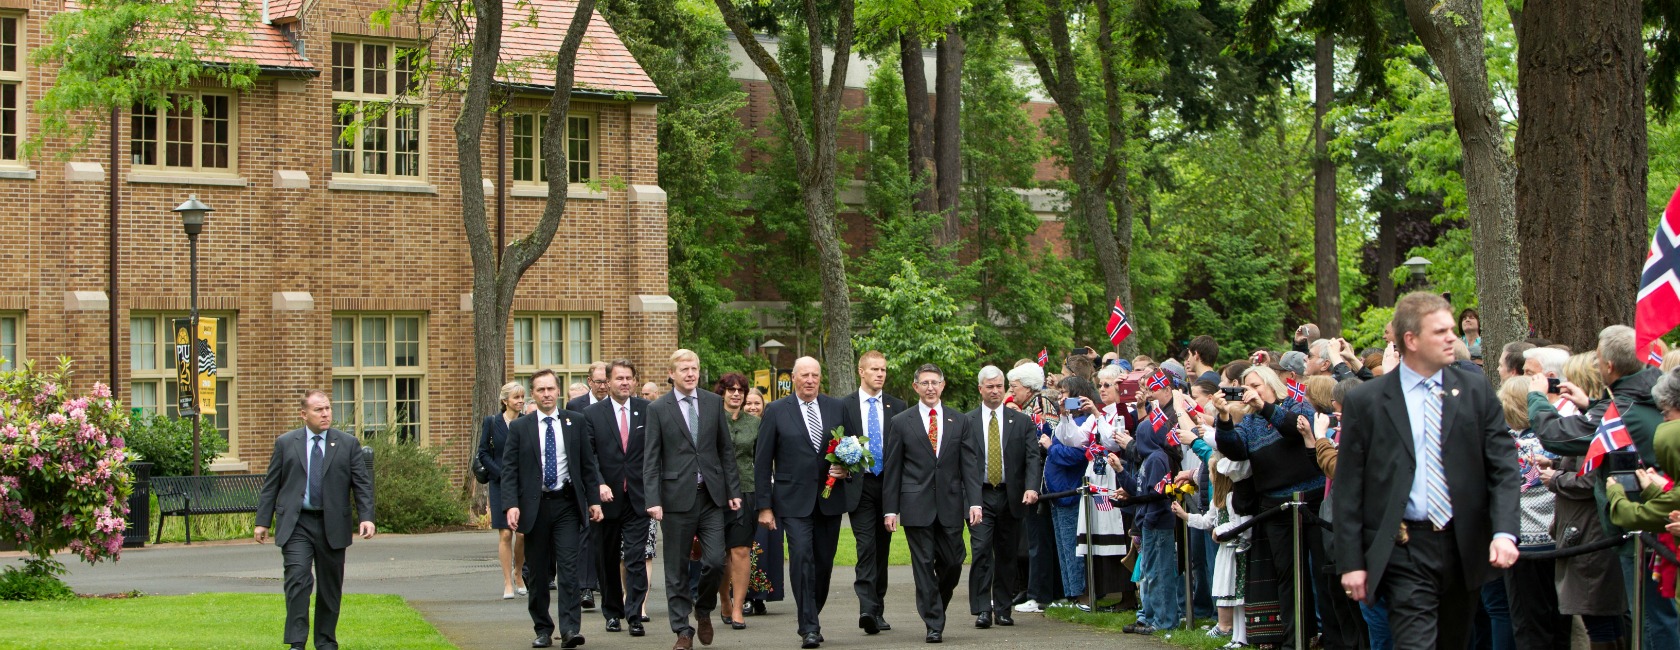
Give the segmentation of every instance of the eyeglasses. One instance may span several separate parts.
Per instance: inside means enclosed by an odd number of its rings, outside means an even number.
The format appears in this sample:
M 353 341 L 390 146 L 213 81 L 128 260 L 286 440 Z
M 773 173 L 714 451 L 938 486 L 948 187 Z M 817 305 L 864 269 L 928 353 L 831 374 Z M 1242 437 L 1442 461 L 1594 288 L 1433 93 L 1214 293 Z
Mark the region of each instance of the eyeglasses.
M 1101 383 L 1099 387 L 1106 389 L 1114 387 L 1117 384 L 1111 383 Z
M 598 385 L 607 385 L 609 382 L 603 379 L 604 380 L 590 380 L 589 384 Z
M 725 387 L 722 392 L 725 393 L 741 392 L 742 393 L 746 392 L 745 389 L 740 388 L 736 387 Z
M 945 382 L 942 380 L 928 380 L 926 381 L 920 381 L 915 383 L 916 386 L 928 388 L 932 388 L 942 386 Z

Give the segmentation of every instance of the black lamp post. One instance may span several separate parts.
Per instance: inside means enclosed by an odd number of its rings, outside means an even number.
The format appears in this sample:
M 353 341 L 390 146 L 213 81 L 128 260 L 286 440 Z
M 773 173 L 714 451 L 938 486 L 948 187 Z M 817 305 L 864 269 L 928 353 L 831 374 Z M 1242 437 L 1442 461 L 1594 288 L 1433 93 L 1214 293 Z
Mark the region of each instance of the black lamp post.
M 191 194 L 188 199 L 172 211 L 180 215 L 183 228 L 189 240 L 190 272 L 190 303 L 189 364 L 192 375 L 192 408 L 190 413 L 181 413 L 192 418 L 192 444 L 193 476 L 200 475 L 201 457 L 200 441 L 201 431 L 197 394 L 199 379 L 197 342 L 199 321 L 198 302 L 198 268 L 197 239 L 203 228 L 207 213 L 214 210 Z
M 1427 267 L 1431 265 L 1431 261 L 1420 256 L 1415 256 L 1401 263 L 1410 270 L 1415 286 L 1425 289 L 1428 285 L 1426 277 L 1426 273 Z

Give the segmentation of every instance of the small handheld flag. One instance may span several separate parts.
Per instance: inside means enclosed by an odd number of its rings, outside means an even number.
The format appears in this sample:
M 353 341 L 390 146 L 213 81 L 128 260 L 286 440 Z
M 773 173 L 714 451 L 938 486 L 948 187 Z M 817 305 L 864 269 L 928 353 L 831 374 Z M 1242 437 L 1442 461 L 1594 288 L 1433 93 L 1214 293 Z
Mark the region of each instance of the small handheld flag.
M 1116 300 L 1111 310 L 1111 315 L 1107 325 L 1107 334 L 1112 344 L 1117 346 L 1133 333 L 1133 329 L 1119 300 Z
M 1159 391 L 1171 389 L 1171 381 L 1164 371 L 1158 370 L 1147 379 L 1147 388 L 1151 391 Z
M 1046 366 L 1049 359 L 1046 347 L 1041 349 L 1037 356 L 1037 363 L 1041 368 Z
M 1633 447 L 1631 436 L 1621 419 L 1616 404 L 1612 401 L 1605 412 L 1590 444 L 1578 475 L 1583 477 L 1595 469 L 1602 457 L 1612 451 Z
M 1303 403 L 1307 397 L 1306 391 L 1304 385 L 1292 378 L 1285 380 L 1289 398 Z

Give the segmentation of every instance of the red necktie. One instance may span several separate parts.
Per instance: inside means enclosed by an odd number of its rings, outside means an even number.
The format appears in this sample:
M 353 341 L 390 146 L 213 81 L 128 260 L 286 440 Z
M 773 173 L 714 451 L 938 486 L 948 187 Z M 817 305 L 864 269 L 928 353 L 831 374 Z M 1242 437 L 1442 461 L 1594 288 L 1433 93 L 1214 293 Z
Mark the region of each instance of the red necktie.
M 934 452 L 937 458 L 939 451 L 938 437 L 939 433 L 937 414 L 937 409 L 930 409 L 928 423 L 928 437 Z

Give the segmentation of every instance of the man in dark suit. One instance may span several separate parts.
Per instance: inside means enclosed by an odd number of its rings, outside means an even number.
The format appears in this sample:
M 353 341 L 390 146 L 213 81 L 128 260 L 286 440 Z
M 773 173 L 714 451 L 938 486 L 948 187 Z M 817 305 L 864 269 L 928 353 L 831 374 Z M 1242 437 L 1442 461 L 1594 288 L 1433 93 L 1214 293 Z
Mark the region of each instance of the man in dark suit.
M 758 524 L 773 530 L 779 527 L 785 530 L 789 554 L 790 583 L 795 600 L 802 648 L 817 648 L 823 640 L 819 617 L 828 595 L 842 514 L 847 510 L 846 471 L 824 459 L 834 429 L 843 424 L 843 408 L 839 400 L 820 394 L 822 368 L 813 357 L 801 357 L 793 365 L 794 394 L 769 404 L 763 412 L 755 453 L 756 493 L 759 499 Z M 827 498 L 821 495 L 826 479 L 831 476 L 839 481 Z
M 1473 601 L 1481 586 L 1517 560 L 1519 474 L 1513 444 L 1504 423 L 1502 409 L 1483 375 L 1454 366 L 1453 316 L 1450 304 L 1436 293 L 1414 292 L 1397 303 L 1393 323 L 1403 358 L 1398 368 L 1350 391 L 1344 409 L 1336 476 L 1332 492 L 1336 559 L 1346 597 L 1367 602 L 1386 597 L 1396 648 L 1461 648 L 1467 645 Z
M 917 369 L 915 387 L 920 399 L 918 405 L 894 417 L 888 435 L 883 489 L 886 527 L 891 532 L 902 523 L 906 527 L 916 588 L 917 609 L 927 627 L 926 642 L 941 643 L 946 610 L 959 580 L 965 552 L 961 537 L 964 522 L 971 526 L 981 524 L 982 440 L 966 415 L 947 409 L 941 401 L 945 381 L 941 369 L 928 363 Z
M 682 348 L 672 353 L 670 377 L 673 389 L 648 407 L 643 473 L 647 513 L 661 523 L 664 534 L 663 559 L 670 625 L 677 638 L 673 650 L 690 650 L 697 632 L 702 645 L 710 645 L 714 636 L 710 616 L 716 606 L 725 553 L 724 508 L 739 510 L 741 503 L 738 470 L 721 396 L 699 388 L 699 359 L 694 352 Z M 698 583 L 698 604 L 690 590 L 688 570 L 691 541 L 698 535 L 701 552 L 701 570 Z M 696 626 L 689 626 L 689 614 L 695 614 Z
M 306 426 L 277 437 L 260 494 L 254 529 L 255 541 L 263 543 L 277 514 L 274 542 L 282 549 L 287 615 L 283 641 L 295 650 L 304 648 L 310 632 L 308 607 L 311 591 L 316 593 L 314 648 L 337 650 L 336 629 L 340 608 L 346 548 L 352 543 L 352 525 L 364 540 L 374 536 L 374 488 L 370 471 L 364 461 L 360 442 L 352 435 L 330 427 L 333 419 L 330 397 L 321 390 L 309 390 L 301 400 L 301 415 Z M 354 518 L 350 507 L 352 495 L 356 504 Z
M 577 570 L 586 511 L 589 522 L 601 520 L 601 497 L 604 492 L 587 422 L 580 413 L 559 409 L 560 384 L 552 371 L 544 369 L 531 376 L 532 395 L 538 409 L 511 422 L 504 457 L 501 488 L 509 526 L 524 535 L 527 560 L 532 572 L 532 584 L 541 585 L 553 578 L 558 584 L 559 631 L 564 649 L 583 645 Z M 532 648 L 550 648 L 556 623 L 549 613 L 549 591 L 541 588 L 529 589 L 528 608 L 536 635 Z
M 595 607 L 594 591 L 599 590 L 603 575 L 608 583 L 616 581 L 616 574 L 602 574 L 597 571 L 601 558 L 606 555 L 600 547 L 599 536 L 594 527 L 586 524 L 582 544 L 578 577 L 583 609 L 588 610 Z M 589 406 L 607 400 L 609 393 L 609 370 L 607 362 L 597 361 L 590 364 L 586 383 L 589 392 L 567 401 L 564 409 L 583 414 Z M 622 586 L 617 591 L 622 592 Z
M 628 617 L 630 636 L 644 636 L 645 630 L 639 616 L 649 588 L 645 558 L 650 526 L 645 503 L 645 486 L 642 474 L 645 425 L 649 403 L 633 395 L 636 388 L 636 371 L 630 360 L 620 359 L 609 364 L 609 397 L 586 408 L 584 414 L 599 463 L 603 485 L 603 520 L 592 527 L 594 538 L 601 541 L 597 567 L 603 586 L 601 610 L 606 620 L 606 632 L 619 632 L 622 628 L 622 620 Z M 623 583 L 618 578 L 620 567 L 625 571 Z
M 871 349 L 858 360 L 859 390 L 840 399 L 844 412 L 844 429 L 850 435 L 865 435 L 869 440 L 868 446 L 875 460 L 873 466 L 861 475 L 845 482 L 847 505 L 857 549 L 856 578 L 853 586 L 860 603 L 859 627 L 870 634 L 892 629 L 884 618 L 884 599 L 888 586 L 888 564 L 892 534 L 884 528 L 881 490 L 886 426 L 892 417 L 905 410 L 906 404 L 901 400 L 882 391 L 886 378 L 886 366 L 884 354 Z
M 987 365 L 977 374 L 982 406 L 967 414 L 981 438 L 980 448 L 982 520 L 969 528 L 973 558 L 968 583 L 971 613 L 977 615 L 976 628 L 989 628 L 995 620 L 998 625 L 1013 626 L 1011 611 L 1015 593 L 1017 541 L 1028 507 L 1037 503 L 1037 487 L 1042 478 L 1041 448 L 1036 442 L 1036 430 L 1030 417 L 1014 409 L 1005 408 L 1003 403 L 1007 385 L 1004 374 L 998 367 Z

